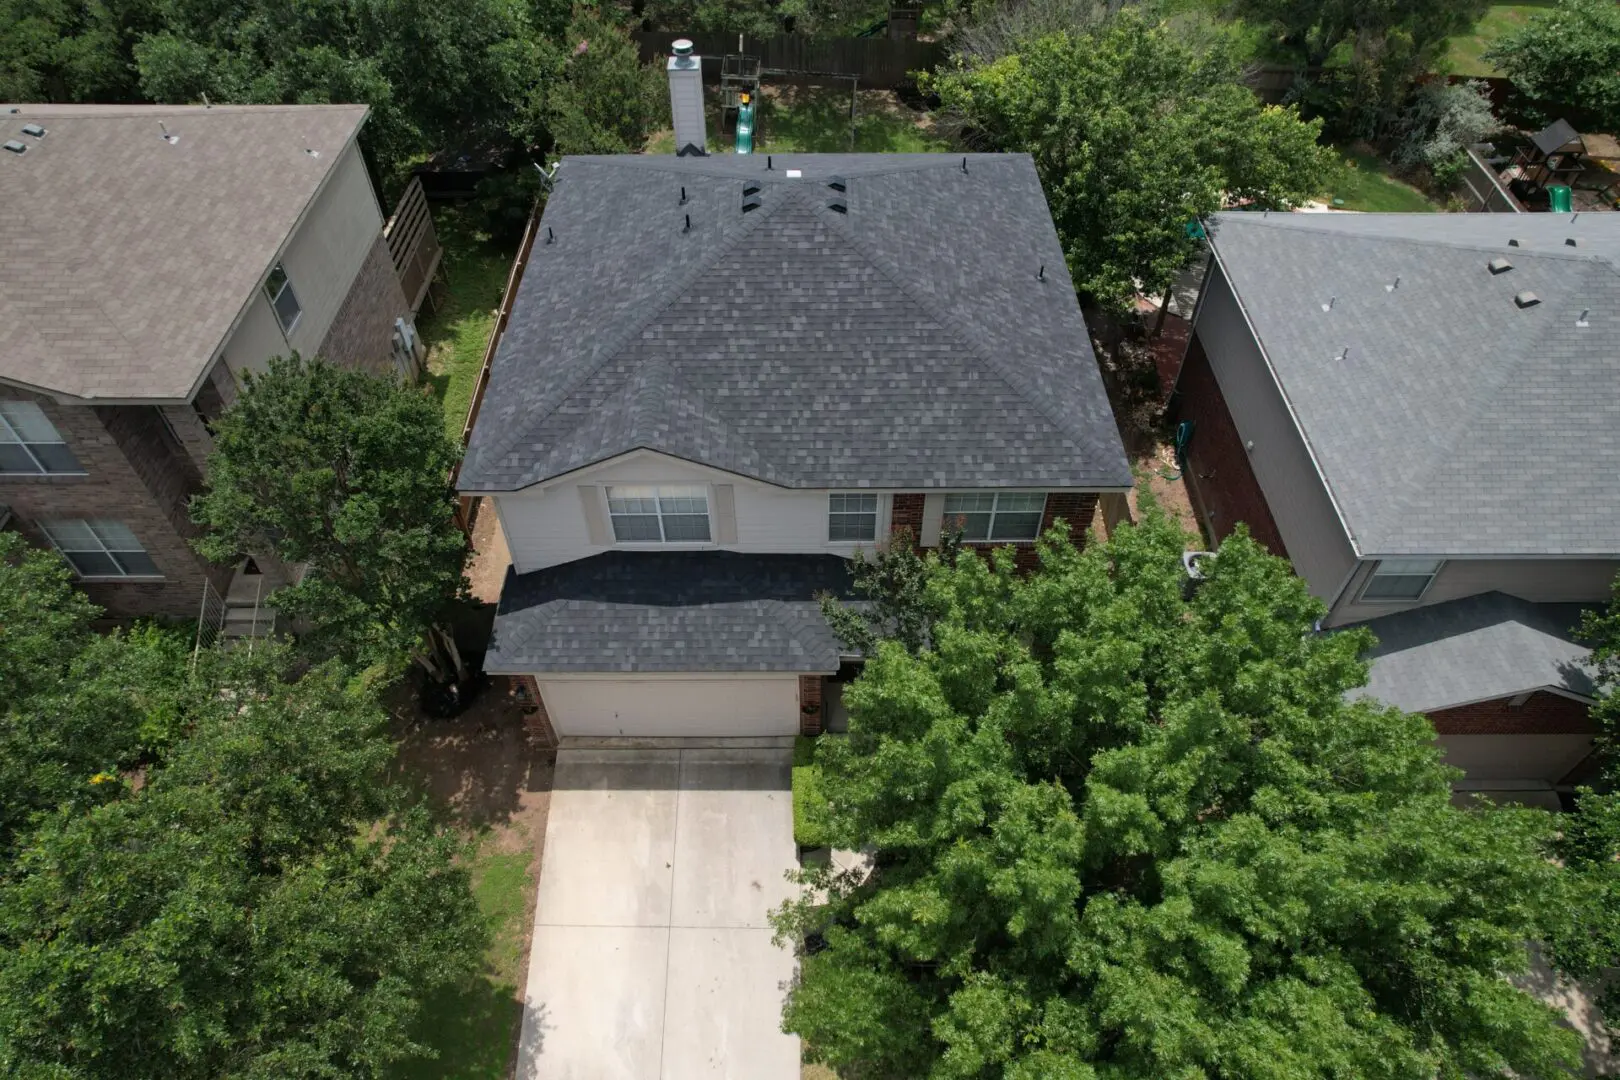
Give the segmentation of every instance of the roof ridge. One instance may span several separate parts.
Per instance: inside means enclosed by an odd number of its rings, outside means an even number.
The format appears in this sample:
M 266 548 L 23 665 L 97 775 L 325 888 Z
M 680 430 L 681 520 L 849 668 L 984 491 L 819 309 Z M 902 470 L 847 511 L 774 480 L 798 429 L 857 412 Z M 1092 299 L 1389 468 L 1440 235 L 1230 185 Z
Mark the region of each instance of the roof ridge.
M 861 167 L 860 171 L 847 174 L 871 177 L 933 169 L 958 167 L 954 163 L 964 159 L 986 165 L 1008 165 L 1028 154 L 1020 152 L 970 153 L 924 152 L 898 154 L 882 153 L 837 153 L 792 152 L 777 155 L 789 160 L 795 158 L 868 158 L 876 168 Z M 642 171 L 658 171 L 679 175 L 696 175 L 729 180 L 746 178 L 735 171 L 719 167 L 704 168 L 702 164 L 706 159 L 725 158 L 718 155 L 682 158 L 671 155 L 568 155 L 562 160 L 588 164 L 612 165 Z M 791 182 L 784 174 L 789 165 L 779 169 L 765 169 L 759 178 L 785 188 Z M 885 167 L 880 162 L 892 162 Z
M 740 227 L 718 245 L 710 258 L 698 261 L 672 286 L 654 302 L 647 305 L 642 315 L 626 323 L 619 333 L 608 338 L 598 348 L 596 360 L 563 387 L 547 406 L 545 399 L 530 411 L 541 421 L 550 417 L 560 404 L 614 360 L 633 338 L 680 300 L 687 290 L 745 238 L 758 229 L 761 222 L 770 219 L 784 202 L 773 200 L 765 203 L 751 221 L 745 217 Z M 490 448 L 481 456 L 498 458 L 508 453 L 518 442 L 527 437 L 531 427 L 521 425 L 515 433 Z
M 1050 410 L 1045 401 L 1004 366 L 965 329 L 968 325 L 953 312 L 940 309 L 930 297 L 920 294 L 905 278 L 891 261 L 870 249 L 850 231 L 846 233 L 844 224 L 831 217 L 832 211 L 810 204 L 811 213 L 826 224 L 867 261 L 962 344 L 968 352 L 982 363 L 1016 395 L 1057 429 L 1072 438 L 1083 438 L 1060 415 Z
M 1280 222 L 1264 219 L 1262 214 L 1251 212 L 1223 212 L 1221 221 L 1240 221 L 1245 225 L 1279 230 L 1308 232 L 1320 236 L 1331 236 L 1425 248 L 1438 248 L 1496 254 L 1505 252 L 1572 262 L 1584 262 L 1615 268 L 1615 262 L 1601 254 L 1577 249 L 1573 251 L 1456 240 L 1430 239 L 1370 232 L 1347 232 L 1335 227 L 1323 228 L 1303 219 L 1315 218 L 1322 215 L 1282 213 L 1288 217 L 1302 220 Z M 1219 227 L 1211 233 L 1211 241 L 1218 241 Z M 1385 214 L 1379 216 L 1391 218 L 1401 215 Z M 1424 218 L 1436 217 L 1425 213 Z

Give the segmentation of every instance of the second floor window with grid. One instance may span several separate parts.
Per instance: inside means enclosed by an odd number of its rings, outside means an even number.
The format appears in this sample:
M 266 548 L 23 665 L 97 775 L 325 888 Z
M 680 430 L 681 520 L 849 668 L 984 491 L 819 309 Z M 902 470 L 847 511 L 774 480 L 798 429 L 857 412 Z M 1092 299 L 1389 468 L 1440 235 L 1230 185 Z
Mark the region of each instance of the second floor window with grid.
M 841 494 L 829 494 L 829 515 L 828 538 L 830 542 L 874 541 L 876 537 L 877 517 L 877 494 Z
M 947 531 L 961 528 L 963 540 L 971 542 L 1028 541 L 1038 538 L 1046 497 L 1044 493 L 1012 493 L 1000 492 L 946 495 L 943 528 Z
M 82 474 L 84 469 L 39 406 L 31 402 L 0 402 L 0 474 Z
M 301 307 L 288 277 L 282 264 L 277 263 L 273 268 L 264 288 L 284 335 L 291 333 L 301 315 Z
M 161 573 L 132 532 L 121 522 L 108 520 L 61 519 L 42 523 L 42 527 L 51 541 L 81 577 L 161 577 Z
M 711 537 L 706 487 L 700 486 L 630 486 L 614 485 L 607 488 L 606 493 L 615 540 L 619 543 L 708 543 Z

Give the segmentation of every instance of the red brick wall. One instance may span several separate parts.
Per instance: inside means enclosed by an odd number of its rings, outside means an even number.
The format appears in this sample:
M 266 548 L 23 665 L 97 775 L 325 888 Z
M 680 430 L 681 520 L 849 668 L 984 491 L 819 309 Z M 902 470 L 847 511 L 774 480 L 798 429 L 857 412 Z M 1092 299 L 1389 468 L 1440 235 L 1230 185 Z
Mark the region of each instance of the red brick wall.
M 1596 733 L 1597 728 L 1590 718 L 1588 706 L 1584 703 L 1544 691 L 1536 691 L 1520 706 L 1510 706 L 1511 697 L 1429 712 L 1438 735 L 1481 735 L 1514 734 L 1537 735 Z
M 383 236 L 379 232 L 333 323 L 318 350 L 319 356 L 341 365 L 386 374 L 396 371 L 392 358 L 393 321 L 400 316 L 410 318 L 409 306 L 401 287 Z
M 800 730 L 802 735 L 813 736 L 821 734 L 823 727 L 823 701 L 822 697 L 823 677 L 818 675 L 799 677 L 798 686 L 800 709 Z
M 1195 426 L 1187 451 L 1187 483 L 1193 495 L 1193 506 L 1209 536 L 1217 543 L 1230 534 L 1238 522 L 1247 522 L 1252 536 L 1279 557 L 1289 557 L 1251 465 L 1244 444 L 1236 428 L 1199 338 L 1195 334 L 1189 344 L 1171 410 L 1174 421 L 1191 420 Z
M 558 745 L 558 738 L 550 720 L 534 676 L 530 675 L 510 676 L 515 685 L 521 686 L 526 697 L 524 726 L 529 736 L 544 746 L 554 748 Z
M 920 493 L 899 493 L 892 496 L 891 523 L 891 537 L 904 529 L 908 531 L 914 542 L 920 538 L 925 496 Z

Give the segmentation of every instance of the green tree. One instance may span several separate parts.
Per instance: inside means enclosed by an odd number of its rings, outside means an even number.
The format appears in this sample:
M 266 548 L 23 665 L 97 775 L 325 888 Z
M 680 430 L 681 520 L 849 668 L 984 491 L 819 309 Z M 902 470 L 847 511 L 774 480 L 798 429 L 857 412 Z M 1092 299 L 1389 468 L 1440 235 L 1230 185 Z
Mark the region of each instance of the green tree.
M 970 137 L 994 149 L 1027 151 L 1034 157 L 1077 288 L 1098 303 L 1125 312 L 1140 285 L 1161 293 L 1201 248 L 1187 226 L 1231 200 L 1246 200 L 1255 207 L 1288 208 L 1319 194 L 1326 184 L 1332 159 L 1317 143 L 1320 122 L 1303 123 L 1292 108 L 1263 106 L 1241 82 L 1235 52 L 1222 38 L 1196 49 L 1167 28 L 1127 9 L 1110 20 L 1077 33 L 1051 33 L 1026 42 L 1016 51 L 987 62 L 967 59 L 931 79 L 945 105 L 961 115 Z
M 485 934 L 453 838 L 407 807 L 386 776 L 394 748 L 382 732 L 386 718 L 371 689 L 332 665 L 287 682 L 284 659 L 273 650 L 207 659 L 190 703 L 195 723 L 139 784 L 114 780 L 105 803 L 86 810 L 67 806 L 43 820 L 0 881 L 0 1072 L 13 1076 L 121 1080 L 211 1078 L 382 1077 L 390 1063 L 426 1052 L 411 1037 L 424 1000 L 470 975 L 480 961 Z
M 807 943 L 784 1023 L 844 1076 L 963 1078 L 1444 1078 L 1566 1075 L 1577 1041 L 1550 1009 L 1503 978 L 1523 966 L 1561 872 L 1544 856 L 1552 819 L 1538 811 L 1457 809 L 1426 718 L 1344 696 L 1365 681 L 1368 634 L 1313 631 L 1325 609 L 1288 570 L 1240 531 L 1222 544 L 1193 600 L 1183 599 L 1182 534 L 1150 506 L 1143 523 L 1078 552 L 1059 531 L 1041 539 L 1039 570 L 1020 577 L 1009 553 L 930 564 L 931 646 L 915 655 L 896 641 L 881 641 L 846 694 L 851 730 L 818 752 L 830 842 L 873 851 L 870 871 L 811 870 L 807 882 L 821 890 L 776 913 L 779 932 Z
M 1606 0 L 1561 0 L 1555 9 L 1535 14 L 1523 28 L 1500 39 L 1484 56 L 1505 72 L 1519 90 L 1531 98 L 1565 110 L 1573 110 L 1605 131 L 1620 128 L 1620 8 Z
M 138 100 L 137 74 L 131 61 L 133 44 L 144 34 L 155 31 L 159 25 L 156 0 L 101 0 L 95 4 L 67 0 L 0 0 L 0 100 L 16 102 L 36 101 L 116 102 Z
M 657 65 L 641 63 L 636 43 L 621 26 L 599 8 L 577 7 L 564 35 L 564 48 L 556 51 L 552 74 L 538 85 L 524 112 L 530 141 L 539 142 L 549 135 L 558 154 L 639 153 L 651 132 L 671 123 L 662 70 Z
M 271 603 L 306 626 L 299 644 L 317 655 L 338 655 L 358 664 L 391 662 L 419 648 L 445 606 L 464 592 L 465 539 L 454 519 L 456 500 L 448 478 L 460 451 L 444 431 L 442 413 L 431 396 L 394 380 L 294 356 L 273 359 L 265 373 L 248 376 L 242 392 L 218 422 L 206 491 L 192 501 L 192 517 L 208 530 L 196 548 L 211 560 L 229 561 L 249 552 L 271 553 L 286 563 L 309 566 L 302 583 L 275 591 Z

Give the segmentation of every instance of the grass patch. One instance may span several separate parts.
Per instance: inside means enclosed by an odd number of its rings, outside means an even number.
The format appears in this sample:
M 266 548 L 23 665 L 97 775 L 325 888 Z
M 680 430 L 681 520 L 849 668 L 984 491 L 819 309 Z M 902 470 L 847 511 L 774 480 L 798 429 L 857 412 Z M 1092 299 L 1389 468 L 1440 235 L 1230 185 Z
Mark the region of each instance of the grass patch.
M 821 793 L 819 768 L 815 760 L 820 740 L 831 736 L 810 737 L 801 735 L 795 739 L 792 773 L 792 788 L 795 842 L 802 847 L 828 847 L 823 818 L 825 801 Z
M 437 309 L 419 320 L 419 331 L 428 350 L 426 381 L 444 409 L 446 428 L 452 437 L 459 440 L 471 401 L 472 393 L 516 249 L 516 240 L 500 242 L 479 230 L 467 206 L 434 207 L 435 224 L 444 252 L 442 267 L 446 289 Z
M 898 104 L 893 94 L 885 91 L 859 91 L 857 113 L 853 129 L 849 118 L 850 98 L 849 91 L 825 88 L 785 87 L 763 97 L 755 120 L 755 154 L 799 152 L 935 152 L 950 149 L 949 143 L 918 123 L 918 114 Z M 722 130 L 718 93 L 706 91 L 706 109 L 711 153 L 733 150 L 733 138 Z M 673 132 L 663 131 L 651 137 L 645 151 L 650 154 L 672 154 L 675 150 Z
M 1504 74 L 1484 60 L 1483 54 L 1499 40 L 1524 27 L 1532 16 L 1553 6 L 1552 0 L 1534 3 L 1492 4 L 1470 33 L 1452 38 L 1441 65 L 1445 70 L 1458 75 L 1481 77 L 1488 76 L 1500 76 Z
M 1391 166 L 1376 155 L 1363 149 L 1340 150 L 1344 155 L 1343 167 L 1331 190 L 1324 199 L 1337 209 L 1371 212 L 1434 212 L 1440 209 L 1430 198 L 1418 189 L 1395 178 L 1391 173 Z
M 440 995 L 428 1002 L 416 1037 L 439 1053 L 438 1058 L 406 1061 L 392 1071 L 396 1080 L 506 1080 L 524 1009 L 517 984 L 523 966 L 527 898 L 534 888 L 532 844 L 517 852 L 502 852 L 487 835 L 472 858 L 473 892 L 493 932 L 484 974 L 471 984 Z

